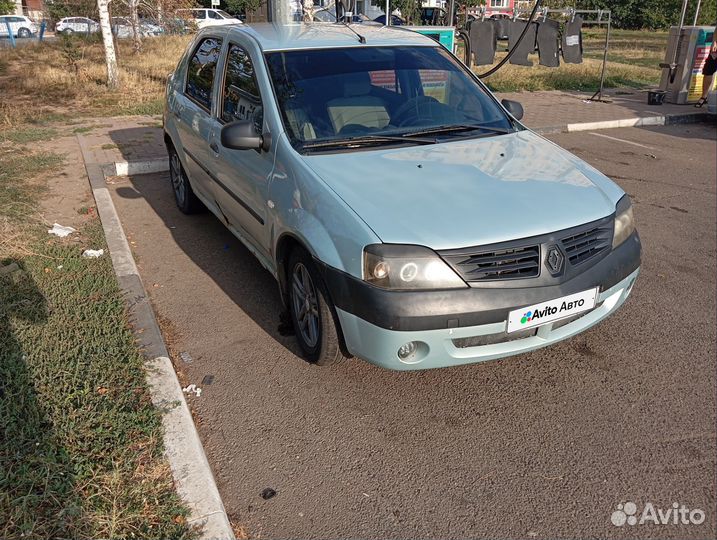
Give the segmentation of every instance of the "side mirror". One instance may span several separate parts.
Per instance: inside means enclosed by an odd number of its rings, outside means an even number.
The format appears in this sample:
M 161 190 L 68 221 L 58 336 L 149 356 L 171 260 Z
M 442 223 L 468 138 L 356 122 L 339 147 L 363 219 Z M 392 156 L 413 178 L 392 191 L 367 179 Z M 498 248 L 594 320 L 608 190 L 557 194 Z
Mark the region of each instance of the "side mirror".
M 222 127 L 220 134 L 220 139 L 222 146 L 230 149 L 241 150 L 258 150 L 264 148 L 264 139 L 261 134 L 257 133 L 255 125 L 252 120 L 243 120 L 229 123 Z
M 521 120 L 524 114 L 524 111 L 522 106 L 519 102 L 506 99 L 502 99 L 501 103 L 508 112 L 517 120 Z

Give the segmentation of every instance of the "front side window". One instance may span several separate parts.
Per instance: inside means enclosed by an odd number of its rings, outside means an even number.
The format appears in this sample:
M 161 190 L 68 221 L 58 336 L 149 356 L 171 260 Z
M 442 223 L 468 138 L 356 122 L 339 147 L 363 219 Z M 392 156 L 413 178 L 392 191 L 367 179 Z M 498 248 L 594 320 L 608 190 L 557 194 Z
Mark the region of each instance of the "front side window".
M 226 70 L 224 81 L 223 98 L 221 116 L 222 122 L 229 122 L 241 120 L 252 120 L 258 132 L 262 132 L 263 122 L 263 112 L 261 99 L 252 62 L 247 52 L 239 46 L 231 44 L 227 55 Z
M 211 111 L 212 99 L 212 93 L 217 64 L 222 43 L 221 39 L 213 38 L 207 38 L 201 42 L 188 62 L 186 79 L 185 94 L 196 102 L 208 111 Z
M 515 129 L 503 110 L 483 87 L 442 47 L 398 47 L 344 48 L 273 52 L 265 54 L 287 133 L 295 148 L 311 146 L 358 137 L 372 137 L 376 143 L 382 138 L 394 144 L 397 137 L 404 137 L 407 145 L 410 134 L 430 133 L 429 141 L 441 142 L 450 138 L 500 135 Z
M 209 18 L 214 19 L 220 19 L 222 18 L 217 12 L 213 10 L 209 10 L 208 12 Z

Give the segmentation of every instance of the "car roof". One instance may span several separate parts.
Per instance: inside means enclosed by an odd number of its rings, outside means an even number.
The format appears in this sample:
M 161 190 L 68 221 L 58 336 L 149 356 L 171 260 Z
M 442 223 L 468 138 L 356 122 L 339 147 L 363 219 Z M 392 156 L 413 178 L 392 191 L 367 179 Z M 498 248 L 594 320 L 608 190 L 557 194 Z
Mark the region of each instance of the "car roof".
M 279 51 L 342 47 L 391 46 L 423 46 L 438 47 L 438 43 L 430 38 L 406 29 L 364 23 L 351 25 L 332 22 L 315 22 L 311 23 L 293 23 L 285 24 L 265 23 L 239 24 L 226 25 L 204 29 L 203 33 L 225 32 L 230 38 L 232 33 L 243 33 L 251 35 L 258 43 L 263 51 Z M 360 43 L 356 32 L 365 38 L 366 44 Z

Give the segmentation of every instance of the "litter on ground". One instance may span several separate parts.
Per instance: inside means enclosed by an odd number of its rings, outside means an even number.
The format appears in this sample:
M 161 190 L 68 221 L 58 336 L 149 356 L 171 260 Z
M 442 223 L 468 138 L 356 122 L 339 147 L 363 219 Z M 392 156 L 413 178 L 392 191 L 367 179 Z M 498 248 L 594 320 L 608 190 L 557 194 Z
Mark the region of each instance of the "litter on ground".
M 196 397 L 200 397 L 202 390 L 203 389 L 199 388 L 194 384 L 191 384 L 184 388 L 183 387 L 183 392 L 186 393 L 194 393 Z
M 101 257 L 104 253 L 104 249 L 94 250 L 90 249 L 86 249 L 82 254 L 83 257 L 88 258 L 96 258 Z
M 76 231 L 77 230 L 69 226 L 63 226 L 57 223 L 54 223 L 52 228 L 48 230 L 48 233 L 63 238 L 67 236 Z

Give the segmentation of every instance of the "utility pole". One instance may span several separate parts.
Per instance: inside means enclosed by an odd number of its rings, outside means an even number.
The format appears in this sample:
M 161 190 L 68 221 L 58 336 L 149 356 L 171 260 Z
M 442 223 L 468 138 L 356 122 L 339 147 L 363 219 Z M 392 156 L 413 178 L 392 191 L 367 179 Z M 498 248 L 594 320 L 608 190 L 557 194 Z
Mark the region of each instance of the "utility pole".
M 108 6 L 108 0 L 97 0 L 99 16 L 100 27 L 102 35 L 107 69 L 107 84 L 110 89 L 115 89 L 119 87 L 119 76 L 115 50 L 110 21 Z

